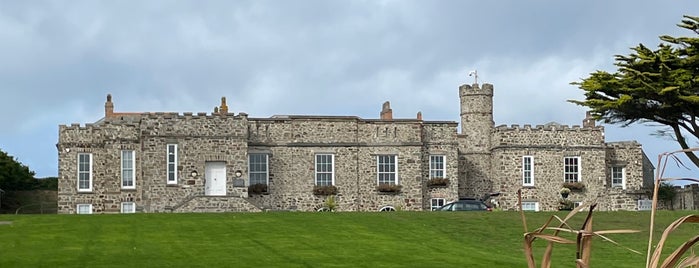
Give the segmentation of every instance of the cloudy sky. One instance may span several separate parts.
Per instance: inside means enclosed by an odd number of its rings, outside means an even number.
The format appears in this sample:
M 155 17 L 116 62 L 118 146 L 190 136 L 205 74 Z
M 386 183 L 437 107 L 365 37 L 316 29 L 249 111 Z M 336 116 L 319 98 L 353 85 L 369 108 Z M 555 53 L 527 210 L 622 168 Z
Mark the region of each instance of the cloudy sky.
M 613 54 L 629 54 L 629 48 L 641 43 L 654 48 L 659 42 L 658 35 L 691 35 L 676 26 L 682 15 L 699 15 L 699 1 L 632 0 L 622 1 L 595 0 L 591 1 L 517 0 L 489 1 L 394 1 L 388 0 L 338 1 L 21 1 L 0 0 L 0 145 L 0 149 L 14 156 L 42 177 L 57 175 L 57 138 L 59 124 L 94 122 L 103 116 L 106 94 L 112 93 L 116 111 L 211 112 L 222 96 L 226 96 L 231 112 L 247 112 L 252 117 L 267 117 L 278 114 L 355 115 L 365 118 L 378 118 L 382 102 L 391 101 L 395 118 L 412 118 L 421 110 L 425 120 L 459 120 L 458 86 L 475 82 L 468 72 L 477 69 L 481 82 L 494 84 L 495 92 L 495 124 L 543 124 L 553 121 L 570 125 L 580 125 L 586 110 L 565 100 L 583 98 L 582 91 L 570 84 L 597 70 L 614 71 Z M 650 136 L 655 128 L 643 126 L 627 128 L 605 125 L 607 141 L 639 140 L 654 163 L 659 153 L 679 149 L 674 142 Z M 671 177 L 699 177 L 697 169 L 673 168 L 667 171 Z

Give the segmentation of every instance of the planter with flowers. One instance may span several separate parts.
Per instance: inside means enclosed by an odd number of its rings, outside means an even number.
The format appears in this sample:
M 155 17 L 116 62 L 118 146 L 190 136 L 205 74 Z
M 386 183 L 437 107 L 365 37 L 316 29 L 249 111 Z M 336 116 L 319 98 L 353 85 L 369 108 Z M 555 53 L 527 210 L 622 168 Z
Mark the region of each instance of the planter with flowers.
M 445 187 L 448 185 L 449 181 L 450 180 L 446 178 L 437 177 L 433 178 L 430 178 L 427 182 L 427 186 L 430 187 Z
M 569 195 L 571 191 L 569 188 L 565 187 L 561 188 L 559 192 L 560 192 L 562 198 L 568 198 Z
M 563 187 L 570 189 L 571 191 L 575 191 L 579 192 L 584 190 L 585 189 L 585 185 L 583 183 L 577 182 L 565 182 L 563 185 Z
M 380 183 L 376 188 L 377 191 L 381 193 L 393 194 L 400 193 L 402 187 L 401 185 L 385 183 Z

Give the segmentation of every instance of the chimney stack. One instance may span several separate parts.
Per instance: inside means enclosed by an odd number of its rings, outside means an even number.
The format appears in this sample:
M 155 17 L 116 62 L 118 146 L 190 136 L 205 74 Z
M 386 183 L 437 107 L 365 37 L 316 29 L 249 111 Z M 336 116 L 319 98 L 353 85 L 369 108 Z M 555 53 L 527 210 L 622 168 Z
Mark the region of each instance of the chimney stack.
M 393 120 L 392 114 L 392 110 L 390 107 L 390 103 L 391 102 L 387 101 L 383 104 L 382 110 L 380 114 L 380 119 L 383 120 Z
M 588 111 L 587 110 L 585 119 L 583 121 L 583 127 L 588 128 L 594 128 L 596 125 L 595 119 L 592 117 L 591 112 L 592 111 Z
M 112 98 L 111 94 L 108 94 L 107 96 L 107 100 L 105 103 L 105 117 L 109 117 L 113 116 L 114 112 L 114 105 L 112 102 Z
M 226 103 L 226 99 L 227 98 L 223 97 L 221 99 L 221 105 L 219 109 L 219 113 L 220 115 L 224 115 L 228 114 L 228 107 Z

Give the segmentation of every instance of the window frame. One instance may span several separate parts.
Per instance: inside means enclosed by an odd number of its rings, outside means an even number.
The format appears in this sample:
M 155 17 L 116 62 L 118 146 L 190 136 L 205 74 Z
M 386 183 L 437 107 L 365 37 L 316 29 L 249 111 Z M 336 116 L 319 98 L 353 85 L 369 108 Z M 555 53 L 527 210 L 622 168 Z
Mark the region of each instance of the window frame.
M 77 153 L 77 192 L 92 192 L 93 188 L 93 158 L 91 153 Z M 88 158 L 87 164 L 88 170 L 81 170 L 81 156 L 87 156 Z M 84 188 L 81 187 L 81 180 L 82 182 L 81 175 L 83 174 L 87 174 L 87 179 L 88 187 Z
M 532 211 L 536 212 L 540 211 L 539 201 L 522 201 L 522 211 Z M 528 209 L 533 205 L 533 211 L 532 209 Z
M 529 155 L 527 155 L 522 157 L 522 185 L 525 186 L 534 186 L 535 184 L 534 167 L 534 157 Z M 528 178 L 529 182 L 526 182 Z M 529 160 L 529 163 L 526 161 Z M 528 164 L 528 168 L 527 169 L 527 164 Z
M 92 204 L 88 204 L 80 203 L 81 204 L 76 204 L 76 214 L 93 214 L 93 208 Z M 88 210 L 84 213 L 81 213 L 81 209 L 80 208 L 84 206 L 87 206 Z
M 121 153 L 121 189 L 136 189 L 136 167 L 135 150 L 122 150 Z M 125 162 L 125 158 L 124 157 L 127 152 L 131 156 L 130 162 L 131 166 L 130 170 L 126 170 L 124 166 Z M 129 174 L 130 172 L 131 178 L 131 185 L 125 185 L 126 181 L 125 174 Z
M 446 199 L 444 198 L 432 198 L 430 199 L 431 211 L 434 211 L 443 206 L 446 204 Z M 435 201 L 437 201 L 437 205 L 435 205 Z M 440 202 L 441 200 L 441 204 L 439 204 Z
M 335 185 L 335 168 L 334 161 L 335 163 L 335 158 L 334 154 L 324 153 L 319 153 L 314 155 L 315 161 L 315 169 L 314 167 L 315 177 L 314 184 L 317 186 L 331 186 Z M 324 178 L 321 182 L 320 176 L 329 174 L 330 176 L 329 185 L 327 179 L 328 178 Z M 329 172 L 324 168 L 321 171 L 321 167 L 326 167 L 329 165 Z M 329 162 L 324 162 L 320 160 L 328 160 L 329 156 Z
M 120 211 L 120 213 L 124 214 L 131 213 L 135 213 L 136 211 L 136 206 L 135 202 L 121 202 Z M 131 210 L 127 211 L 125 209 L 125 205 L 126 205 L 129 204 L 131 205 Z
M 611 186 L 613 188 L 619 188 L 626 189 L 626 188 L 625 167 L 621 166 L 613 166 L 610 168 Z M 621 177 L 617 178 L 615 178 L 615 169 L 617 168 L 622 169 L 617 173 L 621 175 Z M 619 179 L 621 181 L 618 183 L 614 183 L 615 179 Z
M 429 177 L 430 179 L 435 178 L 447 178 L 446 173 L 447 175 L 446 168 L 446 156 L 444 155 L 434 154 L 436 155 L 430 155 L 429 158 Z M 442 176 L 437 176 L 440 172 Z M 441 160 L 437 161 L 438 157 Z M 441 167 L 438 166 L 441 165 Z
M 378 185 L 380 184 L 399 185 L 398 168 L 398 156 L 394 154 L 385 154 L 381 155 L 377 155 L 376 160 L 377 184 Z M 382 162 L 382 157 L 391 160 L 387 162 Z M 387 167 L 390 169 L 387 171 L 382 171 L 382 167 Z M 388 179 L 381 177 L 388 175 Z M 391 179 L 391 175 L 393 175 Z
M 565 156 L 564 159 L 563 182 L 582 182 L 581 167 L 581 157 L 579 156 Z M 573 160 L 575 161 L 575 165 L 573 165 L 569 164 L 568 160 Z M 569 168 L 573 168 L 574 166 L 575 170 L 576 171 L 569 171 Z
M 178 172 L 177 168 L 178 162 L 178 144 L 167 144 L 166 147 L 166 184 L 171 185 L 176 185 L 178 182 Z M 170 158 L 171 154 L 174 156 L 172 160 Z M 172 175 L 172 180 L 171 177 L 171 173 Z M 171 150 L 172 147 L 172 152 Z
M 248 155 L 248 165 L 249 183 L 250 185 L 257 184 L 262 184 L 270 186 L 269 185 L 269 154 L 263 153 L 251 153 L 249 154 Z M 252 161 L 254 156 L 263 156 L 264 158 L 264 164 L 265 170 L 263 171 L 253 171 L 253 161 Z M 252 180 L 253 178 L 253 174 L 264 174 L 265 181 L 263 183 L 256 181 L 254 184 Z M 261 163 L 259 162 L 254 162 L 257 163 Z

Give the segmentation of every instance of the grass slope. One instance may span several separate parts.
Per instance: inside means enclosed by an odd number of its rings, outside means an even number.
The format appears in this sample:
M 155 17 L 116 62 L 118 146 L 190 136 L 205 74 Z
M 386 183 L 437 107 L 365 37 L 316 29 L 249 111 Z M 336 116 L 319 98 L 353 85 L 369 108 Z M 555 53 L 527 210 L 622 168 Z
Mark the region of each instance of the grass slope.
M 526 267 L 522 249 L 523 229 L 517 212 L 469 213 L 408 212 L 385 213 L 279 213 L 173 214 L 55 215 L 0 215 L 0 221 L 11 221 L 11 224 L 0 224 L 0 267 L 291 267 Z M 594 225 L 595 230 L 624 229 L 641 229 L 641 233 L 610 236 L 626 246 L 645 253 L 649 218 L 650 213 L 632 212 L 595 212 Z M 593 244 L 592 267 L 644 267 L 645 256 L 633 253 L 597 238 Z M 554 250 L 553 267 L 574 267 L 575 245 L 557 245 Z M 699 226 L 695 225 L 680 228 L 669 245 L 677 246 L 691 235 L 699 234 Z M 664 227 L 680 216 L 696 212 L 675 212 L 661 211 L 657 217 L 658 225 Z M 543 224 L 552 213 L 527 213 L 530 231 Z M 546 243 L 538 240 L 535 245 L 541 253 Z

